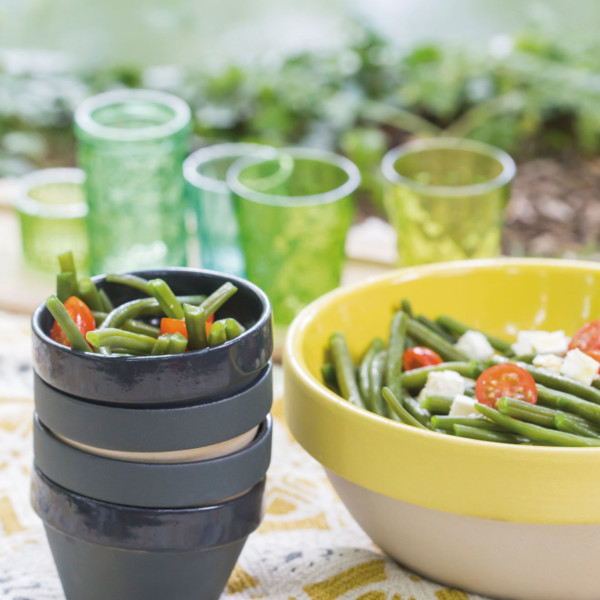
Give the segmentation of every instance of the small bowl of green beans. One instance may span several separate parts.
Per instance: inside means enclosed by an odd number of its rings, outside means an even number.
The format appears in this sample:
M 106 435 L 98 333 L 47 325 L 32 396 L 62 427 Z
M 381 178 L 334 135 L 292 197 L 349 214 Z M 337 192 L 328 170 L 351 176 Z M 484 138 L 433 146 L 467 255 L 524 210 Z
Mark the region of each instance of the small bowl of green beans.
M 108 404 L 156 407 L 211 402 L 239 392 L 257 380 L 270 361 L 273 349 L 271 309 L 267 296 L 257 287 L 244 279 L 216 272 L 187 268 L 170 268 L 123 274 L 109 274 L 92 278 L 77 277 L 72 259 L 65 255 L 57 278 L 57 292 L 40 305 L 32 317 L 34 371 L 44 382 L 56 389 L 81 399 Z M 88 308 L 94 319 L 91 327 L 80 326 L 80 304 Z M 60 323 L 73 338 L 66 340 L 58 336 L 55 329 Z M 208 320 L 213 326 L 205 327 Z
M 300 444 L 323 465 L 335 489 L 358 523 L 385 552 L 411 569 L 448 586 L 489 596 L 527 600 L 575 598 L 587 600 L 597 599 L 596 558 L 600 552 L 600 505 L 592 500 L 600 495 L 600 360 L 600 293 L 600 265 L 573 261 L 529 259 L 498 259 L 428 265 L 401 270 L 328 294 L 307 307 L 290 327 L 284 352 L 285 413 L 291 431 Z

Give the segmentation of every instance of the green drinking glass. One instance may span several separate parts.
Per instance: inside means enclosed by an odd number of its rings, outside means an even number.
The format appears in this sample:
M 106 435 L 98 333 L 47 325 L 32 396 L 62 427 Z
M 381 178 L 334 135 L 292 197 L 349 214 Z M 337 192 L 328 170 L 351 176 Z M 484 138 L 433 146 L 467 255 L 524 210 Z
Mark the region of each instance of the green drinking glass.
M 200 261 L 203 268 L 229 273 L 243 277 L 245 273 L 244 257 L 239 240 L 239 232 L 232 195 L 226 180 L 227 171 L 235 161 L 242 157 L 271 150 L 270 146 L 248 143 L 224 143 L 203 148 L 191 154 L 184 162 L 183 169 L 188 199 L 196 217 L 196 228 L 200 249 Z
M 275 326 L 287 326 L 304 306 L 339 285 L 345 256 L 344 249 L 346 235 L 354 215 L 353 195 L 360 182 L 360 175 L 357 167 L 349 160 L 330 152 L 303 148 L 287 148 L 272 152 L 270 157 L 249 156 L 236 161 L 228 171 L 227 182 L 234 194 L 242 247 L 245 259 L 247 278 L 263 289 L 271 301 Z
M 516 171 L 514 160 L 500 149 L 477 141 L 451 138 L 433 138 L 413 141 L 390 150 L 383 159 L 382 170 L 386 181 L 385 204 L 389 219 L 397 234 L 398 262 L 401 267 L 443 261 L 493 257 L 500 254 L 504 215 L 510 192 L 510 185 Z
M 78 272 L 88 272 L 88 239 L 85 219 L 87 212 L 84 189 L 85 172 L 74 168 L 57 168 L 35 171 L 22 178 L 20 182 L 20 190 L 14 204 L 20 223 L 23 258 L 26 264 L 33 269 L 56 274 L 58 268 L 57 256 L 69 250 L 73 251 Z
M 92 273 L 98 273 L 182 265 L 187 263 L 186 207 L 182 169 L 191 123 L 189 106 L 178 97 L 162 92 L 147 90 L 117 90 L 100 94 L 84 101 L 76 110 L 75 117 L 79 164 L 86 172 L 86 192 L 89 210 L 87 219 L 90 243 L 90 265 Z

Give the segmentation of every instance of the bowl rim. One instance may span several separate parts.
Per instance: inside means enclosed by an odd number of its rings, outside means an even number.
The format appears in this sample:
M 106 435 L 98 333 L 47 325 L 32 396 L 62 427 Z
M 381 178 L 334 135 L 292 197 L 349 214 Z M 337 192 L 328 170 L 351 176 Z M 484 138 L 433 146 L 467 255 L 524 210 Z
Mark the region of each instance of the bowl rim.
M 217 346 L 186 352 L 186 357 L 193 358 L 211 353 L 222 352 L 246 339 L 265 326 L 271 315 L 271 307 L 270 302 L 265 292 L 255 284 L 238 276 L 213 270 L 190 267 L 159 267 L 161 268 L 130 271 L 125 272 L 142 277 L 148 273 L 186 274 L 199 276 L 206 275 L 232 282 L 238 289 L 245 288 L 256 296 L 262 305 L 262 312 L 256 322 L 237 337 Z M 51 339 L 44 331 L 40 324 L 42 315 L 47 309 L 44 302 L 41 302 L 34 311 L 31 317 L 31 323 L 32 333 L 38 337 L 42 342 L 54 348 L 58 351 L 63 352 L 93 361 L 102 361 L 109 360 L 120 363 L 161 362 L 175 361 L 181 358 L 179 354 L 135 356 L 124 357 L 91 352 L 83 352 L 63 345 Z M 97 284 L 105 280 L 106 274 L 92 276 L 92 281 Z
M 342 443 L 350 430 L 359 430 L 384 447 L 383 452 L 392 450 L 392 442 L 401 438 L 407 446 L 415 446 L 422 450 L 432 447 L 443 447 L 468 461 L 473 454 L 494 457 L 514 466 L 522 478 L 529 469 L 519 467 L 519 463 L 526 459 L 529 464 L 544 461 L 554 467 L 572 465 L 574 458 L 578 465 L 597 469 L 600 464 L 600 448 L 571 448 L 509 445 L 440 435 L 436 432 L 418 429 L 376 415 L 347 402 L 324 386 L 308 369 L 302 350 L 303 332 L 319 315 L 321 311 L 366 288 L 394 283 L 398 284 L 433 275 L 492 269 L 507 270 L 513 268 L 537 269 L 542 268 L 600 273 L 600 264 L 585 261 L 530 258 L 501 258 L 448 262 L 406 268 L 367 278 L 360 282 L 329 292 L 303 309 L 291 324 L 286 338 L 283 361 L 285 381 L 284 397 L 286 418 L 293 435 L 307 451 L 327 468 L 347 479 L 374 491 L 402 500 L 443 511 L 479 517 L 533 523 L 575 524 L 600 523 L 600 506 L 574 514 L 572 507 L 546 498 L 538 513 L 532 509 L 529 503 L 521 505 L 508 488 L 487 506 L 480 506 L 459 490 L 447 497 L 431 497 L 431 485 L 421 485 L 418 490 L 408 490 L 400 484 L 388 482 L 374 472 L 367 460 L 352 461 L 348 456 L 340 457 L 331 438 L 337 438 Z M 337 427 L 325 431 L 316 426 L 308 435 L 307 426 L 298 418 L 299 410 L 318 410 L 321 417 L 335 418 Z M 300 408 L 303 403 L 310 403 L 310 409 Z M 351 446 L 346 444 L 343 449 L 352 451 Z M 600 493 L 600 481 L 594 488 Z M 536 493 L 541 502 L 544 494 Z M 313 413 L 313 421 L 319 421 Z

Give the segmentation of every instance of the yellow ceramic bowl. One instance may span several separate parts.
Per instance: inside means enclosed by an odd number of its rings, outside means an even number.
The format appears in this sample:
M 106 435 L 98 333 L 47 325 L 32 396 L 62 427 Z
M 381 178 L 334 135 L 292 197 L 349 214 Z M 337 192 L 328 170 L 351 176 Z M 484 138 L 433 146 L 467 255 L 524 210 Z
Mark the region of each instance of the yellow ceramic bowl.
M 357 408 L 329 391 L 322 383 L 320 370 L 330 332 L 343 331 L 356 362 L 376 334 L 386 340 L 391 316 L 401 298 L 408 298 L 417 312 L 434 317 L 442 312 L 490 333 L 512 339 L 518 329 L 564 329 L 568 335 L 585 322 L 600 317 L 600 264 L 551 260 L 503 259 L 430 265 L 403 270 L 330 293 L 307 307 L 290 326 L 284 353 L 286 419 L 295 437 L 326 469 L 338 493 L 361 526 L 386 552 L 419 572 L 449 584 L 495 596 L 533 600 L 595 599 L 599 597 L 594 576 L 600 545 L 600 449 L 590 449 L 511 446 L 463 439 L 408 427 Z

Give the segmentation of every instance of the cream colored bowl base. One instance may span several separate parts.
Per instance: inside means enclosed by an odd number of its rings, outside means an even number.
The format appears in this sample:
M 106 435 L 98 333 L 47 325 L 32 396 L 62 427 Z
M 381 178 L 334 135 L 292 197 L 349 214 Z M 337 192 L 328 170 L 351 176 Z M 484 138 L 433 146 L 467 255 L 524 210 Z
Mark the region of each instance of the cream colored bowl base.
M 505 522 L 464 516 L 425 508 L 388 497 L 362 487 L 326 470 L 332 485 L 356 521 L 380 548 L 400 563 L 428 578 L 452 587 L 484 595 L 515 600 L 600 600 L 600 524 L 584 525 L 551 525 Z
M 258 425 L 249 431 L 234 438 L 212 445 L 191 449 L 177 451 L 157 452 L 128 452 L 104 449 L 90 446 L 59 436 L 61 440 L 83 451 L 105 457 L 124 461 L 154 463 L 180 463 L 204 461 L 232 454 L 246 447 L 255 437 L 258 430 Z

